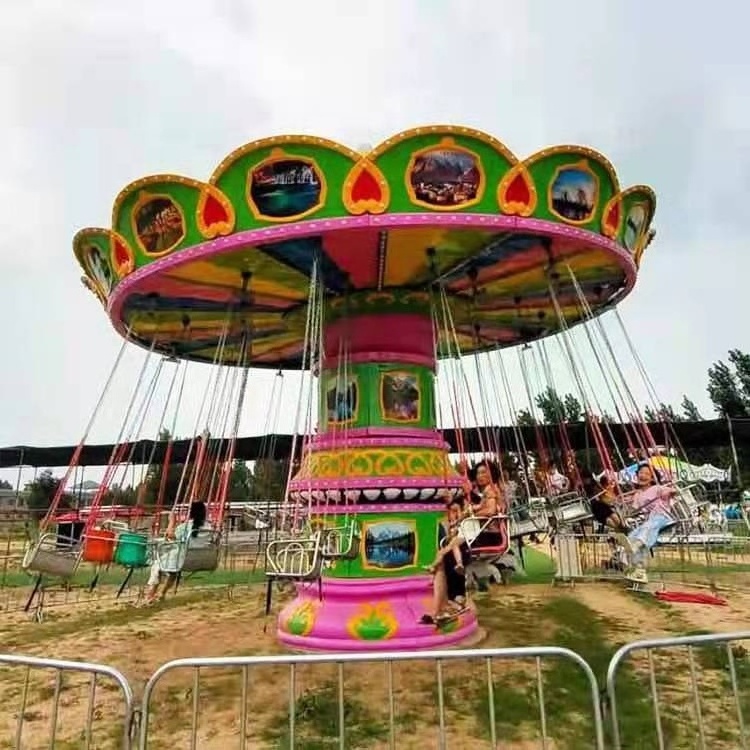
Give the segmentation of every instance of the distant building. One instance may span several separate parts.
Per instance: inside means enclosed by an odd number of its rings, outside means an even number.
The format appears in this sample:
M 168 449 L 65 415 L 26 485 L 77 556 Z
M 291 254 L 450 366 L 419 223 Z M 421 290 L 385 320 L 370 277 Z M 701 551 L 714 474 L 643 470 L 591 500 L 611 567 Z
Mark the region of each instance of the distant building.
M 6 509 L 19 507 L 25 507 L 25 503 L 22 495 L 18 493 L 13 489 L 0 489 L 0 509 Z

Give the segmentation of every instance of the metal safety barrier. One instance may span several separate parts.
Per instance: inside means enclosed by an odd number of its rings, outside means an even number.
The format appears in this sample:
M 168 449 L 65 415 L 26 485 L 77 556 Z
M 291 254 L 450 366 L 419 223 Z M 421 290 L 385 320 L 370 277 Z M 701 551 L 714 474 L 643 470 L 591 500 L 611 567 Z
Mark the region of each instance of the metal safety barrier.
M 748 750 L 750 743 L 743 713 L 743 702 L 747 699 L 740 686 L 738 664 L 743 664 L 742 675 L 746 683 L 750 674 L 747 652 L 734 646 L 739 642 L 750 640 L 750 630 L 736 633 L 700 635 L 639 641 L 627 644 L 618 650 L 609 663 L 606 679 L 606 690 L 611 726 L 613 750 L 632 747 L 639 738 L 633 737 L 623 739 L 618 711 L 617 683 L 626 661 L 637 652 L 645 652 L 656 739 L 659 750 L 664 750 L 676 746 L 665 728 L 665 701 L 660 700 L 660 693 L 668 693 L 669 708 L 672 712 L 679 711 L 679 723 L 683 731 L 691 731 L 686 726 L 686 714 L 691 715 L 695 733 L 690 746 L 705 750 L 718 744 L 716 737 L 709 737 L 701 697 L 701 687 L 716 691 L 716 683 L 709 678 L 709 672 L 718 673 L 719 681 L 728 679 L 733 704 L 719 718 L 722 741 L 729 741 L 734 750 Z M 681 676 L 686 675 L 690 707 L 680 712 L 679 695 L 686 687 L 674 685 L 674 673 L 668 675 L 668 685 L 659 685 L 660 672 L 657 667 L 655 652 L 677 648 L 687 648 L 687 665 Z M 696 659 L 696 650 L 700 649 L 715 649 L 708 652 L 708 659 Z M 732 732 L 731 719 L 733 713 L 736 719 L 736 732 Z M 723 646 L 721 653 L 717 653 L 718 646 Z M 716 657 L 726 657 L 726 663 Z
M 134 703 L 133 692 L 127 680 L 117 669 L 99 664 L 16 655 L 0 654 L 0 683 L 6 688 L 10 683 L 19 699 L 17 713 L 8 698 L 8 692 L 4 692 L 5 701 L 0 719 L 0 739 L 4 742 L 3 747 L 24 748 L 57 748 L 61 743 L 86 750 L 102 746 L 101 737 L 105 736 L 111 741 L 109 747 L 118 746 L 128 750 L 131 746 L 131 731 Z M 20 668 L 24 674 L 16 684 L 5 668 Z M 39 681 L 33 671 L 52 671 L 51 679 Z M 112 683 L 121 695 L 116 700 L 111 697 Z M 84 702 L 79 701 L 80 692 L 85 692 L 86 698 Z M 75 684 L 75 677 L 89 677 Z
M 341 750 L 348 747 L 347 706 L 345 683 L 345 667 L 363 663 L 384 665 L 387 690 L 387 745 L 393 750 L 400 746 L 397 734 L 397 703 L 394 687 L 394 663 L 434 661 L 435 672 L 437 735 L 435 747 L 444 750 L 448 748 L 448 719 L 446 713 L 446 665 L 451 662 L 477 660 L 484 664 L 484 683 L 486 687 L 487 721 L 489 737 L 492 747 L 498 747 L 497 710 L 495 695 L 497 677 L 493 672 L 493 661 L 532 660 L 536 686 L 538 736 L 542 747 L 547 747 L 550 738 L 545 695 L 543 661 L 551 659 L 565 660 L 579 668 L 590 692 L 590 742 L 586 746 L 600 750 L 604 748 L 604 734 L 597 681 L 590 667 L 581 656 L 565 648 L 553 647 L 518 648 L 369 653 L 354 653 L 181 659 L 169 662 L 156 671 L 146 685 L 143 696 L 140 721 L 140 747 L 144 750 L 148 747 L 152 696 L 158 683 L 170 673 L 186 669 L 192 671 L 191 714 L 187 722 L 178 721 L 183 727 L 189 725 L 189 740 L 180 746 L 195 749 L 203 746 L 207 736 L 200 731 L 201 670 L 233 669 L 240 672 L 240 679 L 234 686 L 240 694 L 237 747 L 242 750 L 258 746 L 248 742 L 249 700 L 250 673 L 265 668 L 287 667 L 288 720 L 285 735 L 285 747 L 296 748 L 298 715 L 298 676 L 304 667 L 329 665 L 335 668 L 335 718 L 337 737 L 332 744 Z M 263 674 L 255 674 L 256 683 L 268 688 L 279 683 L 278 679 L 263 681 Z M 474 670 L 471 679 L 476 683 L 478 670 Z M 367 676 L 378 680 L 373 670 Z
M 745 590 L 750 586 L 750 537 L 716 532 L 681 534 L 674 530 L 668 530 L 662 534 L 650 554 L 647 565 L 649 579 L 656 583 L 686 585 L 705 588 Z M 578 533 L 563 531 L 556 535 L 554 547 L 549 549 L 556 565 L 555 581 L 560 582 L 577 582 L 621 579 L 628 564 L 626 556 L 612 533 Z
M 326 744 L 340 749 L 358 745 L 356 712 L 352 696 L 384 715 L 377 739 L 391 749 L 399 748 L 415 729 L 414 717 L 406 725 L 406 699 L 414 690 L 430 690 L 418 709 L 423 731 L 436 733 L 422 744 L 443 750 L 466 745 L 467 707 L 454 701 L 474 687 L 474 717 L 479 719 L 491 748 L 502 746 L 507 728 L 519 729 L 504 716 L 507 684 L 513 681 L 530 702 L 511 720 L 533 734 L 540 748 L 554 747 L 556 735 L 576 730 L 582 747 L 619 750 L 632 747 L 688 747 L 750 750 L 750 736 L 744 714 L 750 695 L 750 655 L 739 643 L 750 640 L 750 631 L 635 641 L 620 648 L 608 663 L 605 691 L 600 691 L 592 667 L 578 654 L 561 646 L 402 652 L 289 655 L 178 659 L 162 665 L 147 681 L 139 708 L 127 679 L 115 668 L 98 664 L 0 654 L 0 685 L 4 701 L 0 724 L 0 745 L 14 748 L 99 747 L 148 750 L 157 739 L 149 734 L 150 727 L 168 733 L 170 743 L 179 748 L 232 747 L 248 750 L 268 741 L 292 749 L 305 746 L 310 722 L 324 729 Z M 571 670 L 566 687 L 579 673 L 586 698 L 568 709 L 568 690 L 547 696 L 552 660 Z M 272 738 L 252 723 L 271 692 L 276 694 L 281 719 Z M 31 672 L 52 670 L 52 680 L 41 681 Z M 522 669 L 496 668 L 498 662 L 520 662 Z M 355 689 L 356 665 L 362 665 L 364 682 Z M 8 675 L 9 668 L 20 668 L 24 674 L 17 682 Z M 210 703 L 210 721 L 201 721 L 201 706 Z M 312 690 L 300 690 L 307 676 L 315 673 Z M 434 705 L 434 723 L 424 715 L 424 706 Z M 330 682 L 321 684 L 321 670 L 329 670 Z M 685 659 L 679 662 L 674 651 L 685 648 Z M 428 668 L 420 671 L 408 665 L 419 662 Z M 10 698 L 19 697 L 17 714 Z M 154 699 L 166 689 L 165 701 Z M 179 679 L 188 671 L 189 683 Z M 478 705 L 487 713 L 477 717 Z

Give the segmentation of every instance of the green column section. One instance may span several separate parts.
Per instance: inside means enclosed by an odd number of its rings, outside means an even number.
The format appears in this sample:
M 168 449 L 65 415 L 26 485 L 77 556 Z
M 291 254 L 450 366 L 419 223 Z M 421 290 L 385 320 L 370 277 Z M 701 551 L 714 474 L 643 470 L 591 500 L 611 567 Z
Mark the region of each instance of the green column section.
M 323 373 L 320 382 L 320 401 L 319 430 L 322 434 L 332 429 L 373 427 L 414 428 L 433 429 L 436 423 L 434 384 L 434 374 L 429 367 L 392 363 L 351 364 L 346 371 L 328 370 Z
M 353 560 L 336 560 L 326 572 L 326 577 L 341 578 L 395 578 L 423 573 L 423 568 L 434 561 L 438 546 L 438 526 L 443 517 L 441 512 L 399 512 L 378 514 L 359 513 L 356 517 L 331 516 L 323 521 L 330 526 L 342 526 L 348 523 L 356 523 L 361 533 L 358 554 Z

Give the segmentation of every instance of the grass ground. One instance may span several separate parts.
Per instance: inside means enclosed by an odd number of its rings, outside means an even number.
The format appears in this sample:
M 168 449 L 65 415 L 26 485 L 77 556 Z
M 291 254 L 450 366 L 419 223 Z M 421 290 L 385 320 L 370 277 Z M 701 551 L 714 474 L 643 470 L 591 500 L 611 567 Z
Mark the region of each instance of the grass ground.
M 0 651 L 88 660 L 110 664 L 123 671 L 139 695 L 150 673 L 167 660 L 189 656 L 214 656 L 282 653 L 274 638 L 274 619 L 264 617 L 264 587 L 250 585 L 230 599 L 224 591 L 183 588 L 176 596 L 156 608 L 140 608 L 108 601 L 55 608 L 41 624 L 32 624 L 22 613 L 6 613 L 0 621 Z M 565 590 L 551 587 L 552 562 L 539 551 L 529 550 L 527 577 L 475 599 L 482 625 L 488 633 L 481 647 L 555 644 L 573 649 L 586 659 L 602 683 L 611 654 L 623 643 L 644 637 L 741 630 L 750 622 L 750 596 L 733 593 L 726 607 L 662 603 L 652 597 L 633 595 L 614 583 L 592 583 Z M 239 747 L 244 733 L 247 748 L 289 749 L 289 668 L 277 666 L 250 670 L 203 670 L 197 684 L 194 672 L 184 671 L 165 676 L 154 691 L 149 748 L 188 748 L 194 729 L 199 749 Z M 521 749 L 540 746 L 538 685 L 535 661 L 494 661 L 490 694 L 485 663 L 448 662 L 442 668 L 448 748 L 490 748 L 490 700 L 502 747 Z M 589 688 L 577 667 L 555 660 L 541 665 L 549 749 L 579 750 L 592 746 Z M 438 700 L 434 662 L 401 663 L 393 667 L 396 745 L 401 750 L 437 748 Z M 344 672 L 346 747 L 379 750 L 389 746 L 388 680 L 385 665 L 347 666 Z M 295 677 L 295 747 L 299 750 L 321 750 L 338 746 L 338 673 L 334 665 L 298 668 Z M 666 745 L 673 750 L 696 747 L 697 731 L 686 651 L 665 652 L 654 657 Z M 707 745 L 718 749 L 735 750 L 740 746 L 732 704 L 726 651 L 714 647 L 695 651 Z M 617 684 L 623 744 L 629 750 L 657 748 L 646 657 L 629 660 Z M 87 679 L 71 675 L 62 682 L 56 749 L 82 748 L 90 685 Z M 31 672 L 28 679 L 22 748 L 48 747 L 54 680 L 50 674 Z M 16 720 L 26 683 L 26 671 L 16 668 L 0 668 L 0 748 L 13 748 Z M 94 703 L 94 748 L 116 747 L 118 693 L 104 680 L 97 690 Z M 750 711 L 750 659 L 738 646 L 733 653 L 744 711 Z

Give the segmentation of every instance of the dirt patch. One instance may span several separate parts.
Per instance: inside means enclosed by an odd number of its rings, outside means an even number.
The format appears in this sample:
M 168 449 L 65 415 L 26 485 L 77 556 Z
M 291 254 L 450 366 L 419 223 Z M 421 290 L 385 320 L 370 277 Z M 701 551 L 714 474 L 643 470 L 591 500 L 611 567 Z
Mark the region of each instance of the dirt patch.
M 139 696 L 148 677 L 164 662 L 178 658 L 279 653 L 273 616 L 264 619 L 263 586 L 230 599 L 225 591 L 181 592 L 162 606 L 143 608 L 107 601 L 58 607 L 39 625 L 17 614 L 4 620 L 0 637 L 18 653 L 105 663 L 121 669 Z M 294 695 L 297 747 L 307 750 L 336 746 L 339 713 L 337 665 L 296 667 L 269 666 L 250 669 L 182 669 L 164 676 L 154 690 L 149 736 L 152 749 L 187 747 L 195 731 L 198 746 L 209 750 L 238 745 L 242 734 L 251 748 L 281 748 L 289 746 L 289 699 Z M 750 622 L 750 596 L 730 594 L 728 607 L 660 603 L 654 597 L 632 594 L 613 582 L 564 588 L 542 585 L 503 586 L 476 598 L 482 625 L 488 632 L 483 648 L 557 643 L 583 654 L 601 679 L 611 653 L 624 641 L 700 630 L 737 631 Z M 93 716 L 94 748 L 116 747 L 122 704 L 116 685 L 103 678 L 97 685 L 92 702 L 91 682 L 87 675 L 67 676 L 58 684 L 53 673 L 0 667 L 0 699 L 5 710 L 0 718 L 0 749 L 14 747 L 18 716 L 23 714 L 22 748 L 48 748 L 55 694 L 60 696 L 55 747 L 70 750 L 84 745 L 87 716 Z M 437 747 L 440 705 L 435 662 L 409 662 L 389 667 L 383 664 L 352 665 L 343 669 L 347 746 L 375 750 L 388 747 L 391 705 L 398 748 Z M 489 678 L 485 659 L 472 662 L 446 662 L 442 667 L 444 720 L 450 748 L 489 748 L 488 683 L 493 686 L 498 736 L 504 747 L 522 749 L 540 746 L 535 661 L 495 661 Z M 587 696 L 579 674 L 568 665 L 542 665 L 551 738 L 546 747 L 562 749 L 589 746 Z M 691 747 L 695 740 L 690 673 L 683 653 L 655 656 L 660 697 L 669 704 L 664 713 L 674 748 Z M 704 718 L 712 728 L 708 738 L 714 748 L 734 748 L 721 719 L 727 699 L 726 668 L 713 651 L 706 658 L 696 654 L 695 667 L 702 683 Z M 647 660 L 643 656 L 631 659 L 623 686 L 624 719 L 633 737 L 650 725 Z
M 693 629 L 702 630 L 718 633 L 725 633 L 745 631 L 750 631 L 750 594 L 734 591 L 728 592 L 719 592 L 717 596 L 728 603 L 724 606 L 719 606 L 688 603 L 670 603 L 671 609 Z

